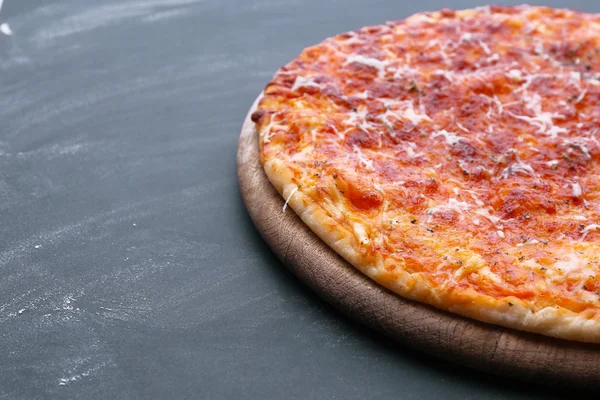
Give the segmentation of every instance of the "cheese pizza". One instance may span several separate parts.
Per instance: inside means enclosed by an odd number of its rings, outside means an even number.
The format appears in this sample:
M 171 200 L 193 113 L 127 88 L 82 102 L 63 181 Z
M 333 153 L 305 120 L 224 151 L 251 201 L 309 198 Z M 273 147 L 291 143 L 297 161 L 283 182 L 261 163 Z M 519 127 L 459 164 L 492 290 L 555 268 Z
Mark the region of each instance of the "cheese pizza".
M 600 343 L 600 15 L 533 6 L 505 7 L 491 6 L 474 9 L 420 13 L 403 20 L 341 34 L 307 49 L 279 70 L 268 85 L 252 118 L 258 130 L 261 162 L 269 180 L 285 199 L 284 211 L 290 206 L 317 235 L 361 272 L 398 295 L 481 321 L 569 340 Z

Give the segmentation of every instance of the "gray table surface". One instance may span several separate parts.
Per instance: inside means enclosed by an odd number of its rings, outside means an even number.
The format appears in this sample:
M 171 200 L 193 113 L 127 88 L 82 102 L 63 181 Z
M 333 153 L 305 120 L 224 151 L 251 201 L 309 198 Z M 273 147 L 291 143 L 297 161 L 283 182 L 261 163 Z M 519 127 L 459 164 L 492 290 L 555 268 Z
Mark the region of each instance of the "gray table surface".
M 244 114 L 276 69 L 308 46 L 336 33 L 443 7 L 466 8 L 478 1 L 426 0 L 412 2 L 372 0 L 5 0 L 0 15 L 0 23 L 8 23 L 14 35 L 0 35 L 0 398 L 338 398 L 535 399 L 559 397 L 568 392 L 531 387 L 468 370 L 400 346 L 346 318 L 311 293 L 290 275 L 257 235 L 240 199 L 235 174 L 236 143 Z M 548 1 L 544 3 L 599 12 L 599 1 Z

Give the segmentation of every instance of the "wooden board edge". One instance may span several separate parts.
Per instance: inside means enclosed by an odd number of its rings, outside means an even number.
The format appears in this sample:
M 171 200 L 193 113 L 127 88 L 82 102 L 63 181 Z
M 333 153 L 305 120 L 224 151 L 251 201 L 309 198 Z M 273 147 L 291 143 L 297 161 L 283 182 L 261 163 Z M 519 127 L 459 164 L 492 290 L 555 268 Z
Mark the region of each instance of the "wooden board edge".
M 259 160 L 257 133 L 250 117 L 258 104 L 259 96 L 246 116 L 238 143 L 237 169 L 240 191 L 250 217 L 263 238 L 288 269 L 318 295 L 349 316 L 401 343 L 429 354 L 479 370 L 503 376 L 536 383 L 583 388 L 600 388 L 600 346 L 591 344 L 567 341 L 509 329 L 472 320 L 402 298 L 377 284 L 359 272 L 324 243 L 290 210 L 282 212 L 283 200 L 267 179 Z

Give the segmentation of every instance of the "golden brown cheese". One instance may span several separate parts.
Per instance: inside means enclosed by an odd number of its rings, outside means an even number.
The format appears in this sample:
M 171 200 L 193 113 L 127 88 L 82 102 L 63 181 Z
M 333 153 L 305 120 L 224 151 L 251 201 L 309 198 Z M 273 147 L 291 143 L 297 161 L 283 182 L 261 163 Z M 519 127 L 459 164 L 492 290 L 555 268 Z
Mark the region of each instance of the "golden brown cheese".
M 260 133 L 261 159 L 270 180 L 322 238 L 366 274 L 399 294 L 477 319 L 564 338 L 600 342 L 600 141 L 600 16 L 541 7 L 515 7 L 487 7 L 471 10 L 421 13 L 404 20 L 342 34 L 304 50 L 296 59 L 280 69 L 265 90 L 257 111 L 252 117 Z

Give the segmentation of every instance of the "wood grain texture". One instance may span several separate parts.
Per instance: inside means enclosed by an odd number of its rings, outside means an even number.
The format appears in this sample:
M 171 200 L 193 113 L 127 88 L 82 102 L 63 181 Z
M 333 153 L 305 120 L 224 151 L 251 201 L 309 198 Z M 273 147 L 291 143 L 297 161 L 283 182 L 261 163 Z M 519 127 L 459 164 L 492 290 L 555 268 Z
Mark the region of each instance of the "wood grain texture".
M 249 117 L 257 105 L 255 101 L 244 122 L 238 146 L 237 167 L 240 190 L 252 220 L 267 243 L 287 267 L 316 293 L 334 306 L 353 318 L 401 343 L 447 360 L 490 373 L 551 385 L 600 388 L 600 346 L 556 339 L 513 330 L 468 319 L 402 298 L 370 280 L 343 259 L 316 236 L 291 209 L 282 213 L 284 201 L 267 179 L 259 160 L 257 133 Z

